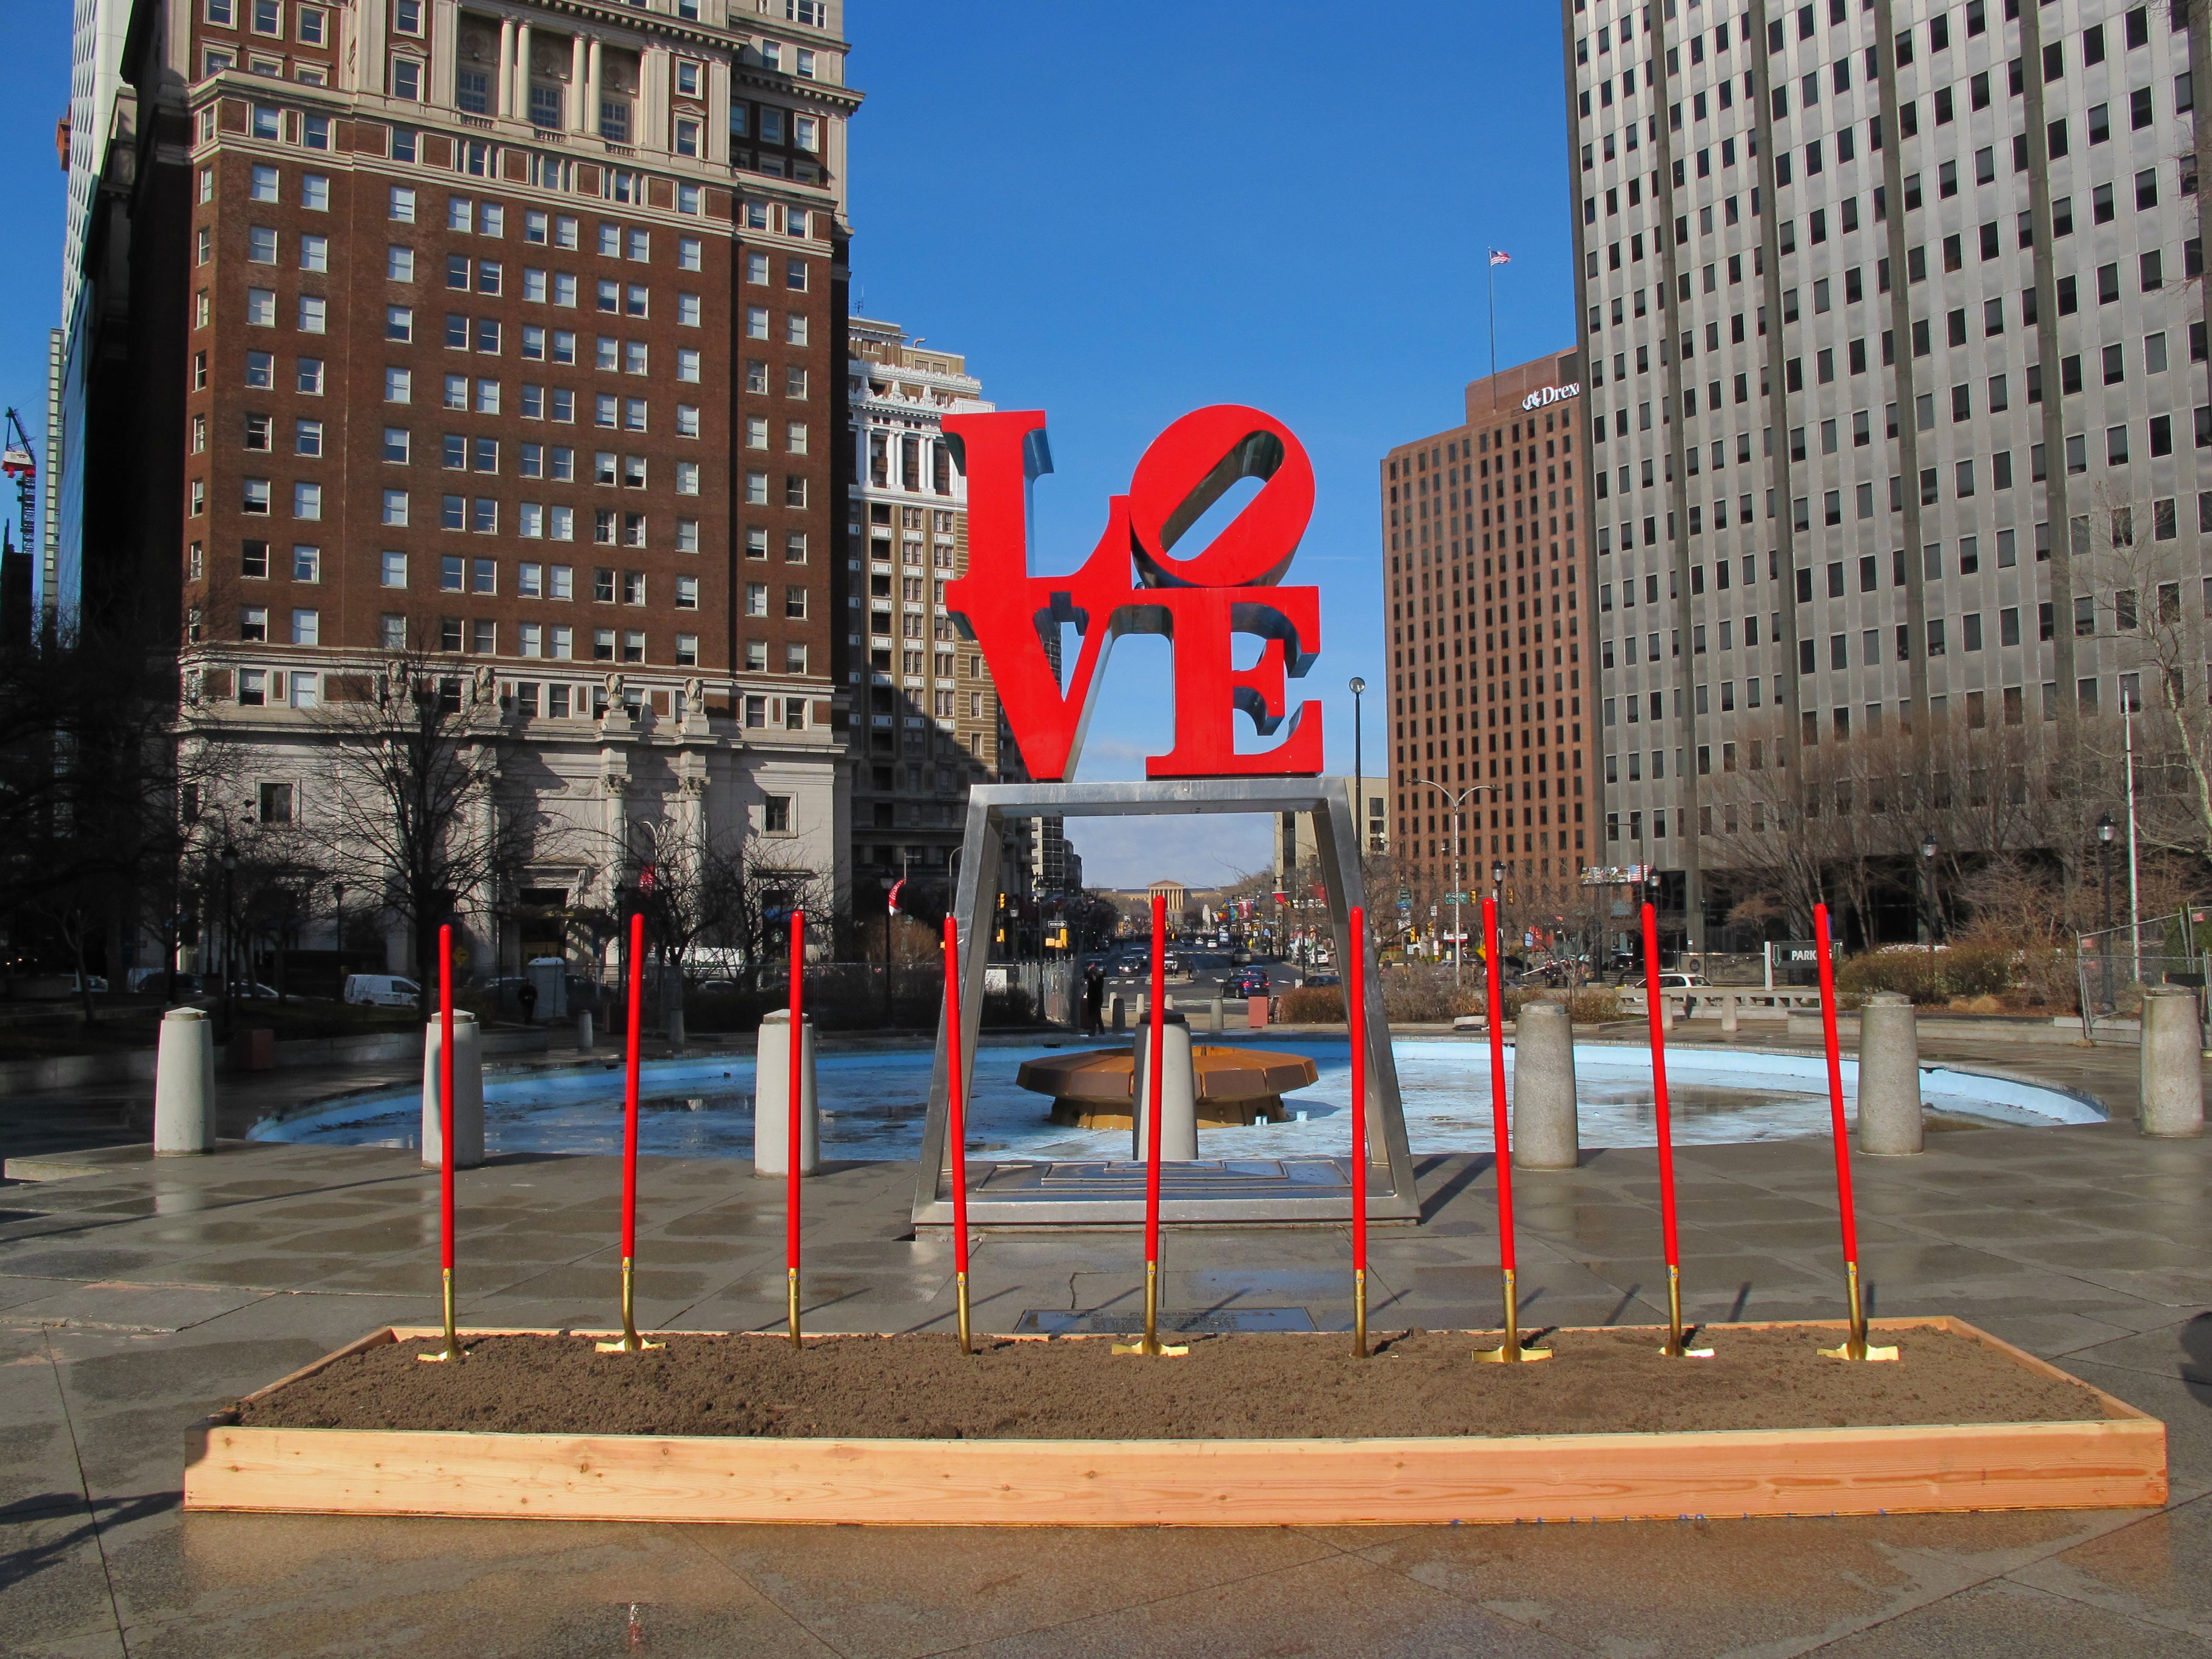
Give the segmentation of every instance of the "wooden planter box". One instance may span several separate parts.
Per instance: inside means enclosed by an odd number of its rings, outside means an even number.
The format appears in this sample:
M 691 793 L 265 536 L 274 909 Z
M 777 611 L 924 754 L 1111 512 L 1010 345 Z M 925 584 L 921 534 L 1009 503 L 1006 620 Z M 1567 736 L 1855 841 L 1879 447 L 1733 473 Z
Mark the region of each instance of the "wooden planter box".
M 2094 1389 L 2106 1416 L 2078 1422 L 1473 1437 L 1149 1441 L 823 1439 L 325 1430 L 240 1426 L 234 1413 L 209 1419 L 187 1436 L 185 1508 L 210 1510 L 608 1520 L 949 1525 L 1229 1526 L 1545 1522 L 2157 1506 L 2167 1497 L 2165 1424 Z M 2036 1373 L 2065 1378 L 2057 1368 L 1954 1318 L 1873 1321 L 1877 1333 L 1941 1328 L 1975 1339 Z M 259 1398 L 353 1352 L 437 1330 L 383 1328 L 248 1398 Z

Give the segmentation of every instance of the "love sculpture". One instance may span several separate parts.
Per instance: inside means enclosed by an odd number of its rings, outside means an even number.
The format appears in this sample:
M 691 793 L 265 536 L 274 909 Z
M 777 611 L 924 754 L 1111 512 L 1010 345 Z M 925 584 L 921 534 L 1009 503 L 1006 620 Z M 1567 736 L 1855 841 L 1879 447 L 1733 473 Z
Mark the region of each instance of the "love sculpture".
M 1255 409 L 1224 404 L 1177 419 L 1143 452 L 1126 492 L 1108 500 L 1105 530 L 1081 566 L 1066 575 L 1032 574 L 1030 496 L 1036 479 L 1053 470 L 1041 410 L 947 416 L 942 423 L 967 485 L 968 573 L 948 584 L 947 606 L 982 651 L 1030 782 L 979 785 L 970 790 L 954 902 L 959 982 L 945 1001 L 912 1210 L 916 1227 L 948 1229 L 962 1199 L 969 1228 L 1172 1222 L 1349 1219 L 1356 1180 L 1376 1221 L 1414 1221 L 1419 1210 L 1388 1032 L 1366 940 L 1353 933 L 1352 910 L 1364 904 L 1355 817 L 1342 779 L 1324 779 L 1321 704 L 1289 702 L 1289 683 L 1307 674 L 1320 650 L 1320 590 L 1281 584 L 1314 509 L 1315 474 L 1304 447 L 1282 422 Z M 972 1079 L 1009 823 L 1022 818 L 1261 812 L 1309 820 L 1341 965 L 1358 953 L 1364 972 L 1346 975 L 1365 1015 L 1353 1023 L 1364 1058 L 1364 1138 L 1346 1136 L 1357 1154 L 1136 1164 L 1104 1158 L 995 1165 L 952 1182 L 951 1099 L 973 1099 Z M 1170 746 L 1146 758 L 1145 781 L 1071 782 L 1113 641 L 1128 633 L 1163 635 L 1172 642 L 1175 726 Z M 1204 547 L 1185 546 L 1185 536 L 1231 488 L 1250 478 L 1260 485 Z M 1277 743 L 1255 753 L 1237 750 L 1238 714 Z M 1237 635 L 1262 641 L 1252 666 L 1236 666 Z M 1069 969 L 1065 962 L 1037 968 L 1050 1006 L 1049 975 Z M 1070 628 L 1077 642 L 1069 665 L 1057 647 Z
M 949 416 L 942 423 L 968 477 L 969 573 L 948 586 L 947 606 L 981 647 L 1024 765 L 1033 779 L 1063 781 L 1073 773 L 1111 643 L 1128 632 L 1169 636 L 1174 651 L 1175 745 L 1146 764 L 1148 778 L 1313 775 L 1322 769 L 1322 729 L 1318 702 L 1303 702 L 1279 745 L 1259 754 L 1237 752 L 1232 714 L 1244 712 L 1262 737 L 1274 735 L 1285 716 L 1285 680 L 1305 675 L 1320 646 L 1319 589 L 1279 586 L 1313 511 L 1312 465 L 1296 437 L 1273 417 L 1246 406 L 1217 404 L 1181 417 L 1158 436 L 1138 461 L 1127 495 L 1109 498 L 1106 527 L 1091 556 L 1070 576 L 1030 574 L 1030 495 L 1036 477 L 1052 470 L 1042 410 Z M 1207 545 L 1182 558 L 1173 551 L 1187 531 L 1237 483 L 1261 478 L 1261 488 Z M 1065 689 L 1048 641 L 1072 623 L 1082 642 Z M 1232 638 L 1239 633 L 1266 640 L 1259 661 L 1249 670 L 1233 667 Z

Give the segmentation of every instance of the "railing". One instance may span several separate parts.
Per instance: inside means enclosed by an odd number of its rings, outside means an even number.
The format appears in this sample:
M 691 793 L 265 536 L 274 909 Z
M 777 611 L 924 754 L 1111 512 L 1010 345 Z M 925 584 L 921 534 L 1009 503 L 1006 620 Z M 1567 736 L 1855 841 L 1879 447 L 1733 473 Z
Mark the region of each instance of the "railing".
M 1709 986 L 1662 989 L 1660 994 L 1667 1023 L 1692 1017 L 1698 1009 L 1718 1010 L 1724 1034 L 1738 1030 L 1739 1021 L 1747 1012 L 1767 1018 L 1786 1018 L 1792 1011 L 1802 1009 L 1817 1011 L 1821 1004 L 1819 991 L 1779 988 L 1773 990 Z M 1648 1010 L 1644 991 L 1639 988 L 1622 988 L 1618 994 L 1624 1013 L 1641 1018 Z

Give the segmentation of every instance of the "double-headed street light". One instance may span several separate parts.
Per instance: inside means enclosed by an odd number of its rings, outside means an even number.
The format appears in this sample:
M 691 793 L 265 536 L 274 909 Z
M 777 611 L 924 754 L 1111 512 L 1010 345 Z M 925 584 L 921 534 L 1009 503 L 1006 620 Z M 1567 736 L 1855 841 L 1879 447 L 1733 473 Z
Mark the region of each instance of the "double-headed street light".
M 1462 884 L 1462 860 L 1464 848 L 1464 805 L 1468 798 L 1486 789 L 1495 796 L 1500 792 L 1501 785 L 1477 784 L 1456 792 L 1434 781 L 1417 776 L 1413 781 L 1436 790 L 1449 802 L 1454 823 L 1452 891 L 1455 975 L 1455 986 L 1462 983 L 1465 933 L 1460 908 L 1465 899 Z

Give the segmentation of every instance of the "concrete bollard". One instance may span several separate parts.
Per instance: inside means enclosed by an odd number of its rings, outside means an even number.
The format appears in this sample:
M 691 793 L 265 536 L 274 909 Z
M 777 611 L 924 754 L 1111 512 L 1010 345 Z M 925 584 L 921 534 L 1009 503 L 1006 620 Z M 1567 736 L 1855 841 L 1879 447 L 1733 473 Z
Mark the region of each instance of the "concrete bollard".
M 1720 1000 L 1722 1009 L 1722 1030 L 1724 1035 L 1734 1035 L 1739 1032 L 1739 1000 L 1734 993 L 1723 994 Z
M 1117 993 L 1109 999 L 1110 1030 L 1117 1034 L 1127 1030 L 1127 1008 L 1123 996 Z
M 154 1152 L 156 1158 L 211 1152 L 216 1145 L 213 1027 L 204 1010 L 186 1007 L 169 1010 L 162 1018 L 158 1037 L 154 1115 Z
M 789 1103 L 789 1013 L 787 1009 L 768 1013 L 758 1029 L 755 1103 L 755 1174 L 781 1178 L 788 1174 Z M 802 1017 L 799 1174 L 808 1176 L 820 1170 L 819 1118 L 817 1091 L 816 1032 L 811 1019 Z
M 457 1011 L 454 1015 L 454 1168 L 478 1168 L 485 1158 L 481 1031 L 474 1014 Z M 434 1018 L 425 1027 L 421 1146 L 422 1163 L 425 1168 L 441 1168 L 443 1157 L 442 1121 L 441 1109 L 442 1030 L 440 1021 Z
M 1163 1018 L 1161 1154 L 1162 1162 L 1192 1161 L 1197 1158 L 1196 1088 L 1189 1028 L 1184 1016 L 1169 1012 Z M 1136 1110 L 1133 1115 L 1133 1160 L 1142 1163 L 1146 1158 L 1148 1135 L 1147 1117 L 1151 1108 L 1149 1051 L 1151 1030 L 1149 1024 L 1139 1028 L 1134 1048 Z
M 680 1054 L 686 1046 L 686 1029 L 684 1011 L 678 1006 L 667 1012 L 665 1036 L 672 1052 Z
M 1517 1018 L 1514 1050 L 1510 1129 L 1511 1154 L 1515 1169 L 1543 1170 L 1574 1169 L 1578 1164 L 1578 1117 L 1571 1022 L 1565 1006 L 1547 1000 L 1523 1003 Z
M 1860 1152 L 1871 1156 L 1918 1155 L 1923 1149 L 1923 1112 L 1918 1078 L 1916 1017 L 1910 998 L 1893 992 L 1871 994 L 1862 1009 L 1858 1050 L 1857 1137 Z
M 2147 987 L 2142 1000 L 2140 1061 L 2140 1131 L 2146 1135 L 2163 1137 L 2189 1136 L 2201 1133 L 2203 1126 L 2203 1042 L 2195 991 L 2185 986 Z
M 574 1016 L 576 1052 L 580 1054 L 589 1054 L 593 1052 L 594 1040 L 592 1012 L 589 1006 L 578 1008 Z
M 1676 1017 L 1674 1000 L 1662 993 L 1650 993 L 1659 996 L 1661 1012 L 1661 1028 L 1662 1034 L 1670 1034 L 1674 1031 Z
M 1210 1034 L 1219 1035 L 1225 1031 L 1224 1005 L 1223 998 L 1216 997 L 1209 1000 L 1207 1014 L 1208 1022 L 1207 1028 Z

